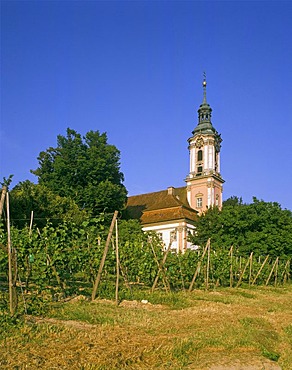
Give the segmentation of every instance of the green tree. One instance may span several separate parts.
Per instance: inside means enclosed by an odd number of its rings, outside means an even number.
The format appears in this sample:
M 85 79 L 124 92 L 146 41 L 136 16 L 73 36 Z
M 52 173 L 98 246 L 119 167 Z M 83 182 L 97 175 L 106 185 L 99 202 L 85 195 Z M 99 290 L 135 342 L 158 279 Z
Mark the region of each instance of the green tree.
M 71 199 L 57 195 L 43 185 L 33 183 L 27 180 L 16 185 L 10 192 L 10 209 L 12 224 L 20 228 L 30 223 L 31 213 L 33 210 L 33 222 L 36 227 L 44 227 L 49 219 L 54 225 L 65 220 L 71 220 L 79 224 L 87 216 L 85 211 L 80 210 L 76 203 Z
M 82 209 L 84 209 L 92 215 L 96 215 L 105 210 L 109 212 L 122 209 L 126 201 L 127 191 L 122 183 L 124 179 L 123 175 L 120 170 L 120 152 L 115 146 L 107 144 L 107 137 L 106 133 L 99 134 L 99 131 L 90 131 L 83 137 L 75 131 L 68 128 L 66 136 L 59 135 L 57 138 L 57 148 L 50 147 L 45 151 L 41 152 L 38 158 L 39 163 L 39 167 L 31 172 L 37 176 L 40 185 L 44 185 L 56 194 L 62 197 L 70 197 Z
M 204 245 L 209 238 L 211 238 L 212 246 L 218 249 L 230 248 L 232 244 L 243 255 L 248 255 L 253 251 L 257 256 L 270 254 L 272 256 L 292 255 L 292 212 L 288 210 L 282 210 L 280 205 L 275 202 L 265 202 L 254 197 L 252 204 L 244 204 L 240 198 L 233 197 L 224 202 L 221 212 L 216 207 L 210 209 L 199 217 L 196 224 L 196 234 L 193 238 L 193 242 L 200 245 Z

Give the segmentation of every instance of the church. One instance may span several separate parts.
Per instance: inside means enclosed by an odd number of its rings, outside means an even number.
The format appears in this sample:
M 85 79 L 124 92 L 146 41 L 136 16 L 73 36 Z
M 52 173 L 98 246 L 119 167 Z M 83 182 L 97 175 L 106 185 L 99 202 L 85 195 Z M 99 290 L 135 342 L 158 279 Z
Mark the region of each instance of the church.
M 207 83 L 204 77 L 203 84 L 203 101 L 198 110 L 198 124 L 192 132 L 192 136 L 188 139 L 189 147 L 190 162 L 189 173 L 185 180 L 186 186 L 178 188 L 169 187 L 165 190 L 132 196 L 128 198 L 126 211 L 129 218 L 140 220 L 142 227 L 144 231 L 155 231 L 161 237 L 166 249 L 170 246 L 172 250 L 179 252 L 183 252 L 187 249 L 196 248 L 188 240 L 189 233 L 193 233 L 195 229 L 195 221 L 198 216 L 211 207 L 216 206 L 220 209 L 222 206 L 223 179 L 220 173 L 220 163 L 221 135 L 217 132 L 212 123 L 212 110 L 210 106 L 207 102 L 206 91 Z

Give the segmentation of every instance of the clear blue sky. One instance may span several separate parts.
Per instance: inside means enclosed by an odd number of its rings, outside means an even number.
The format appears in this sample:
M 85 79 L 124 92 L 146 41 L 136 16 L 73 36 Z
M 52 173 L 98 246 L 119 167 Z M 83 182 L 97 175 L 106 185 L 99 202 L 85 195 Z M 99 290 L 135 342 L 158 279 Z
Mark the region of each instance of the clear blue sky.
M 38 181 L 29 171 L 38 167 L 37 157 L 40 151 L 56 145 L 56 137 L 69 127 L 84 135 L 89 129 L 107 133 L 109 143 L 116 145 L 121 152 L 121 169 L 125 176 L 125 185 L 130 195 L 182 186 L 189 169 L 188 139 L 197 123 L 197 110 L 202 100 L 202 73 L 207 71 L 207 99 L 213 110 L 213 125 L 222 134 L 221 171 L 224 180 L 224 200 L 233 195 L 242 196 L 245 202 L 251 202 L 253 195 L 262 200 L 279 202 L 283 208 L 292 209 L 292 1 L 57 1 L 9 1 L 1 0 L 1 77 L 0 180 L 14 173 L 13 186 L 26 179 Z

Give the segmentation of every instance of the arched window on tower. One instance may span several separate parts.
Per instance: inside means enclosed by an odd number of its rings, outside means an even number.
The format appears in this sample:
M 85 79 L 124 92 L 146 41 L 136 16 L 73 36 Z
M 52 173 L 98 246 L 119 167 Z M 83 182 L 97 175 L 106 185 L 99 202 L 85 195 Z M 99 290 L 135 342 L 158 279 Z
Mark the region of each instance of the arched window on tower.
M 203 160 L 203 151 L 202 150 L 198 150 L 197 155 L 197 161 L 199 162 Z
M 219 196 L 217 193 L 216 198 L 215 204 L 218 208 L 219 204 Z

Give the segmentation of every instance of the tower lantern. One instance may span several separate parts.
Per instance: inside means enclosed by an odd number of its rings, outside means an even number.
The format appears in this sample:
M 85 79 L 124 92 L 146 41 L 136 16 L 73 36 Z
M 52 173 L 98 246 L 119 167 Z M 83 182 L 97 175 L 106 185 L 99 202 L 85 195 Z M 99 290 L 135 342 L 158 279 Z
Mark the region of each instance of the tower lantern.
M 188 139 L 190 155 L 190 172 L 186 179 L 187 187 L 187 196 L 190 206 L 201 213 L 212 207 L 216 206 L 220 209 L 222 206 L 222 185 L 224 181 L 221 176 L 220 171 L 220 152 L 222 139 L 220 135 L 213 126 L 211 120 L 212 114 L 212 110 L 207 101 L 206 93 L 207 83 L 205 74 L 204 73 L 203 86 L 203 101 L 198 110 L 198 123 L 192 133 L 192 137 Z

